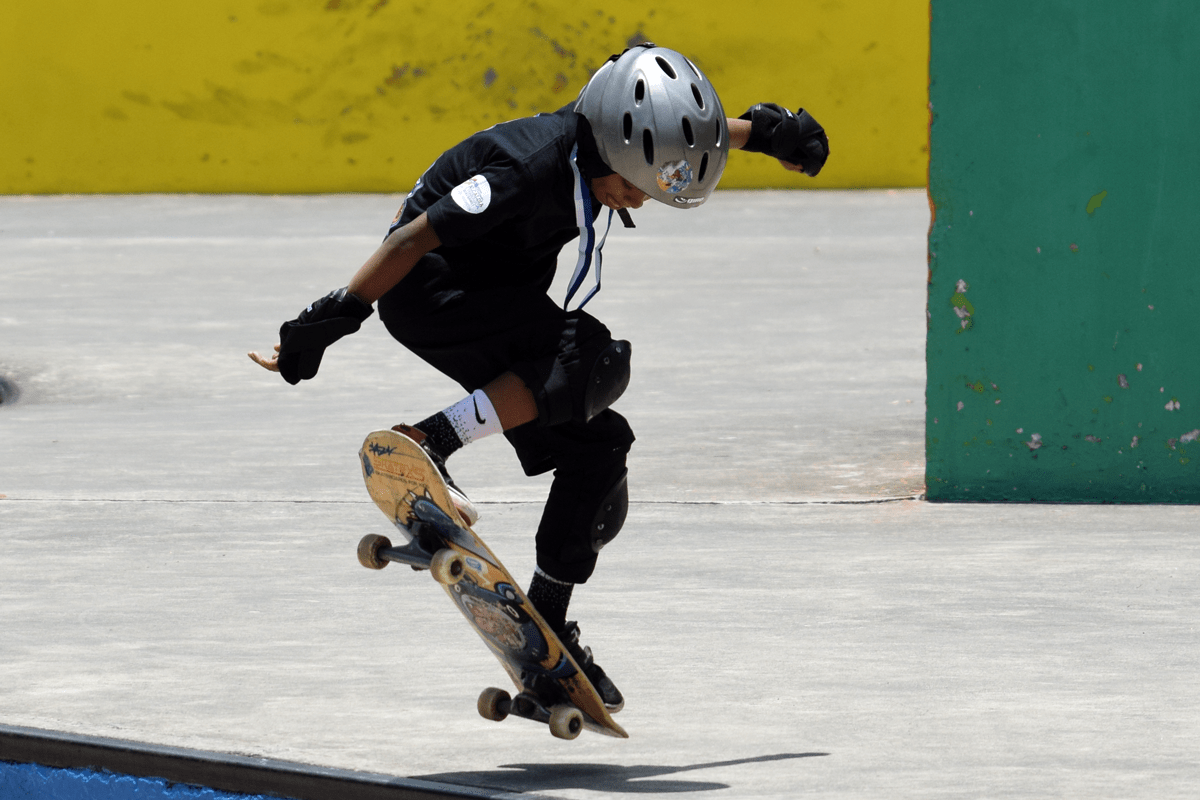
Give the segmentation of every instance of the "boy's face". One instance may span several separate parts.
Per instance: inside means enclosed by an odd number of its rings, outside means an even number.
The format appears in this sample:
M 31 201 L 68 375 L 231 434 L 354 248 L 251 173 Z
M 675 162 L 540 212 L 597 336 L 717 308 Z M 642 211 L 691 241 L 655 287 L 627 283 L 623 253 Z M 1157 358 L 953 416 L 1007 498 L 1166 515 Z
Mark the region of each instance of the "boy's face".
M 639 209 L 648 198 L 646 194 L 616 173 L 604 177 L 591 179 L 591 189 L 601 203 L 605 206 L 615 210 L 626 208 Z

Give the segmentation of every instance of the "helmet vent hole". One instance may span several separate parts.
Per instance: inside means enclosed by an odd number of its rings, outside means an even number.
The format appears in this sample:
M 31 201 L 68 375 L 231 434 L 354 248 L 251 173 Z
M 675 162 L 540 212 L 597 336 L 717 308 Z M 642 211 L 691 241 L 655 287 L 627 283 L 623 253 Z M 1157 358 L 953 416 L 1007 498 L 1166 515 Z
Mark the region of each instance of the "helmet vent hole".
M 695 146 L 695 139 L 690 121 L 686 116 L 682 120 L 682 127 L 684 136 L 688 146 Z
M 654 156 L 654 142 L 652 133 L 647 128 L 643 132 L 643 145 L 645 160 L 648 165 L 654 165 L 655 161 Z
M 691 91 L 699 109 L 703 110 L 705 107 L 705 103 L 702 95 L 697 85 L 692 83 L 691 87 Z
M 625 142 L 627 143 L 632 139 L 633 123 L 631 113 L 625 112 L 623 119 L 623 137 Z
M 708 152 L 705 152 L 702 158 L 698 172 L 697 180 L 700 184 L 704 182 L 709 161 L 709 156 Z
M 641 105 L 645 97 L 645 82 L 639 78 L 635 86 L 634 95 L 635 104 Z
M 663 72 L 672 79 L 676 79 L 677 75 L 675 71 L 669 63 L 662 57 L 658 56 L 656 60 Z

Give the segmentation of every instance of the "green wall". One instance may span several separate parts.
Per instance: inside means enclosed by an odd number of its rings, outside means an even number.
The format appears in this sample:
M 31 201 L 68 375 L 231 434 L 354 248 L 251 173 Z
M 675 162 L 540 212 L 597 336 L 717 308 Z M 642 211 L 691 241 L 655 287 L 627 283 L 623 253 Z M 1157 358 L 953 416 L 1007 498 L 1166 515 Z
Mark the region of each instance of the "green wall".
M 1196 245 L 1200 227 L 1200 6 L 1193 0 L 1011 0 L 1002 4 L 936 0 L 931 3 L 931 155 L 929 193 L 935 216 L 929 234 L 927 488 L 931 501 L 1200 502 L 1200 260 Z

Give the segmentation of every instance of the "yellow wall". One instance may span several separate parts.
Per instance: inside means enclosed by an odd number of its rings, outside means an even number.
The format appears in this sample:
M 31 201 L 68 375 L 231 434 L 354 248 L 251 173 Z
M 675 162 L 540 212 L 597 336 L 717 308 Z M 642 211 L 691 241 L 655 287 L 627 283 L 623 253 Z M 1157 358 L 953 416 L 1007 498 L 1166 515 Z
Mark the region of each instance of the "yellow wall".
M 406 191 L 438 153 L 473 131 L 505 119 L 560 107 L 574 98 L 594 68 L 630 42 L 646 39 L 684 51 L 708 73 L 734 117 L 755 101 L 769 100 L 808 108 L 829 132 L 833 157 L 817 181 L 790 175 L 760 156 L 733 156 L 721 186 L 921 186 L 926 180 L 928 0 L 801 0 L 773 5 L 707 0 L 514 1 L 454 0 L 40 0 L 5 3 L 0 30 L 0 193 L 119 192 L 249 192 Z

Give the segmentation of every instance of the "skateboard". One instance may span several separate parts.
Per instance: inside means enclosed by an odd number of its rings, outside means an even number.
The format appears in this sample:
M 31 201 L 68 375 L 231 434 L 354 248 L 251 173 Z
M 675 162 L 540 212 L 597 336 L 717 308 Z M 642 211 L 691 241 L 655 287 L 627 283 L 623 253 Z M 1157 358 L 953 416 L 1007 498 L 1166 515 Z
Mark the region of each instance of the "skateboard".
M 456 510 L 440 472 L 417 442 L 395 431 L 383 430 L 369 433 L 359 453 L 366 488 L 376 504 L 393 523 L 407 543 L 395 547 L 386 535 L 368 534 L 359 542 L 358 559 L 366 568 L 383 569 L 391 561 L 430 572 L 505 669 L 516 689 L 516 695 L 495 687 L 484 689 L 476 705 L 482 717 L 499 722 L 511 714 L 547 724 L 554 737 L 574 740 L 583 729 L 620 738 L 629 738 L 625 730 L 615 722 L 582 670 L 489 547 L 466 524 Z

